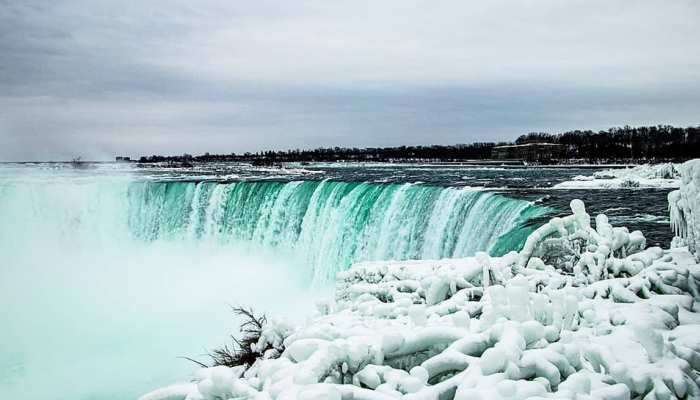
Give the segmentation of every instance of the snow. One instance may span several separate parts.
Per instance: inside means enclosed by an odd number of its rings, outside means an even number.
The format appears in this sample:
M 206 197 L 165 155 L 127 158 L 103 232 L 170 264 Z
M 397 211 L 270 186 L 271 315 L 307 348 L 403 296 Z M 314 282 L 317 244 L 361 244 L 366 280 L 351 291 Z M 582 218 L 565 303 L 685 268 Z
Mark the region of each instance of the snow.
M 694 304 L 699 298 L 700 267 L 689 250 L 698 253 L 700 242 L 699 217 L 700 159 L 683 165 L 683 186 L 669 197 L 672 226 L 689 246 L 666 249 L 647 247 L 643 233 L 612 225 L 602 213 L 592 219 L 581 200 L 571 201 L 572 215 L 553 219 L 532 233 L 521 252 L 493 258 L 482 252 L 470 258 L 423 261 L 376 261 L 356 264 L 337 276 L 335 302 L 318 304 L 319 314 L 297 327 L 273 321 L 264 330 L 260 343 L 275 343 L 285 350 L 278 356 L 263 357 L 249 367 L 217 367 L 200 369 L 189 382 L 158 389 L 143 396 L 141 400 L 289 399 L 422 400 L 445 399 L 700 399 L 700 316 Z
M 610 169 L 596 172 L 591 176 L 580 175 L 573 177 L 571 181 L 565 181 L 553 186 L 553 188 L 560 189 L 609 189 L 632 188 L 677 188 L 681 185 L 680 176 L 681 166 L 678 164 L 667 163 L 663 164 L 648 164 L 636 166 L 631 168 L 617 169 Z

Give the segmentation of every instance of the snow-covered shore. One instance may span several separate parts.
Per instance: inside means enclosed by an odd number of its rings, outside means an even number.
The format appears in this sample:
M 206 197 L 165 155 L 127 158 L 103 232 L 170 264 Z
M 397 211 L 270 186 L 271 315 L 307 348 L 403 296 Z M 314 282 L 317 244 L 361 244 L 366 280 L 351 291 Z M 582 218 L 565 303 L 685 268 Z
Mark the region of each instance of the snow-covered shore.
M 476 257 L 430 261 L 402 261 L 361 263 L 338 275 L 335 303 L 319 305 L 319 315 L 297 328 L 273 320 L 266 325 L 256 349 L 273 348 L 251 366 L 203 368 L 186 382 L 163 388 L 142 396 L 141 400 L 290 399 L 485 399 L 700 399 L 700 315 L 695 302 L 700 299 L 700 268 L 691 251 L 700 254 L 700 159 L 684 164 L 681 190 L 669 196 L 672 225 L 681 238 L 673 242 L 690 246 L 666 250 L 656 247 L 647 248 L 643 234 L 610 225 L 605 215 L 597 215 L 593 226 L 582 202 L 574 199 L 570 216 L 553 219 L 532 233 L 521 253 L 512 252 L 500 258 L 480 253 Z
M 680 164 L 665 163 L 667 164 L 645 165 L 640 165 L 632 168 L 616 169 L 610 169 L 596 172 L 590 176 L 583 175 L 574 177 L 574 180 L 562 182 L 554 186 L 555 189 L 609 189 L 632 188 L 679 188 L 681 183 L 680 174 Z

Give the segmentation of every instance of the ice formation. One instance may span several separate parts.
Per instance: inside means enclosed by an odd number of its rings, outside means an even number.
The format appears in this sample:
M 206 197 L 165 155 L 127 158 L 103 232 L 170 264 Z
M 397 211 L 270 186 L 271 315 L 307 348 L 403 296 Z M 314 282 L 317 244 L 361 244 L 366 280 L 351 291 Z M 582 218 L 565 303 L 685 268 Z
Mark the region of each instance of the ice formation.
M 593 177 L 601 179 L 622 178 L 664 179 L 681 179 L 681 165 L 672 163 L 663 163 L 661 164 L 646 164 L 624 169 L 611 169 L 595 172 Z
M 592 176 L 579 175 L 574 177 L 571 181 L 565 181 L 554 186 L 554 188 L 563 189 L 607 189 L 630 188 L 676 188 L 680 186 L 680 172 L 681 168 L 680 164 L 667 163 L 663 164 L 649 164 L 636 166 L 631 168 L 617 169 L 609 169 L 595 172 Z
M 682 245 L 687 245 L 690 251 L 694 253 L 700 262 L 700 159 L 695 159 L 687 162 L 682 165 L 682 184 L 679 190 L 674 191 L 668 194 L 670 219 L 672 228 Z
M 386 400 L 399 398 L 415 400 L 452 399 L 700 399 L 700 313 L 694 312 L 699 293 L 700 266 L 685 248 L 647 248 L 643 233 L 612 226 L 602 213 L 592 221 L 580 199 L 571 202 L 572 215 L 553 219 L 532 233 L 521 252 L 493 258 L 482 252 L 471 258 L 424 261 L 361 262 L 338 274 L 335 302 L 318 306 L 320 315 L 293 329 L 279 329 L 273 323 L 263 334 L 260 341 L 282 343 L 282 354 L 268 354 L 249 366 L 199 369 L 191 381 L 156 390 L 143 396 L 140 400 L 292 399 L 307 400 L 325 399 Z M 700 160 L 684 164 L 683 188 L 669 196 L 673 227 L 695 252 L 698 248 Z

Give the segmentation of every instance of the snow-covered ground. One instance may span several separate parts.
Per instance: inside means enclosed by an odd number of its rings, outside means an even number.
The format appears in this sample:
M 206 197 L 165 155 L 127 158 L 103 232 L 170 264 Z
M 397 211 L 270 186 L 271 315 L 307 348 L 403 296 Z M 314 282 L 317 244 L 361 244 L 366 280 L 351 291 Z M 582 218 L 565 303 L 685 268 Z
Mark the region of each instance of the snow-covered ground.
M 361 263 L 338 275 L 335 302 L 319 304 L 319 315 L 299 327 L 273 321 L 267 324 L 255 349 L 270 349 L 251 366 L 203 368 L 195 372 L 190 380 L 145 394 L 140 400 L 291 399 L 307 400 L 336 399 L 372 400 L 407 399 L 700 399 L 700 314 L 695 303 L 700 297 L 700 268 L 691 251 L 699 253 L 700 159 L 684 164 L 682 189 L 669 197 L 672 225 L 683 238 L 674 240 L 675 245 L 689 245 L 666 250 L 656 247 L 647 248 L 643 233 L 612 226 L 604 215 L 596 216 L 594 225 L 581 200 L 571 201 L 572 216 L 555 218 L 532 233 L 522 251 L 495 258 L 479 252 L 476 257 L 446 260 Z
M 640 165 L 632 168 L 618 169 L 610 169 L 596 172 L 590 176 L 582 175 L 574 177 L 571 181 L 565 181 L 554 186 L 554 188 L 561 189 L 608 189 L 631 188 L 678 188 L 680 185 L 680 164 L 665 163 L 667 164 L 645 165 Z

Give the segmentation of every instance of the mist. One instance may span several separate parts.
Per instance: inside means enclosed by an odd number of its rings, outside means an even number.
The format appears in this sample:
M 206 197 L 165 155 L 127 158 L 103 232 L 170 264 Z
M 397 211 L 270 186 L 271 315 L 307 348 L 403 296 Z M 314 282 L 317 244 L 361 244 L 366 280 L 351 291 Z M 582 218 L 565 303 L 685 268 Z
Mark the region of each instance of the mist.
M 250 307 L 273 318 L 299 322 L 313 308 L 313 302 L 323 298 L 321 290 L 310 290 L 292 257 L 274 256 L 262 249 L 206 242 L 163 241 L 143 242 L 129 237 L 123 200 L 127 198 L 122 180 L 66 179 L 51 183 L 27 177 L 23 181 L 0 185 L 0 243 L 4 244 L 0 257 L 0 301 L 5 307 L 0 319 L 0 340 L 4 349 L 0 354 L 0 390 L 7 398 L 38 399 L 130 399 L 159 386 L 189 375 L 198 366 L 180 357 L 185 356 L 207 362 L 206 352 L 231 342 L 229 335 L 238 333 L 238 322 L 229 308 L 238 305 Z

